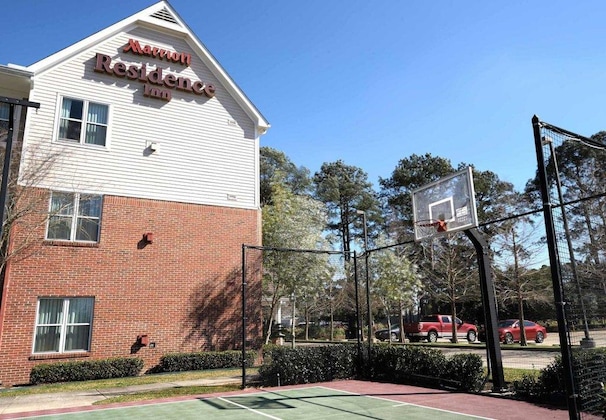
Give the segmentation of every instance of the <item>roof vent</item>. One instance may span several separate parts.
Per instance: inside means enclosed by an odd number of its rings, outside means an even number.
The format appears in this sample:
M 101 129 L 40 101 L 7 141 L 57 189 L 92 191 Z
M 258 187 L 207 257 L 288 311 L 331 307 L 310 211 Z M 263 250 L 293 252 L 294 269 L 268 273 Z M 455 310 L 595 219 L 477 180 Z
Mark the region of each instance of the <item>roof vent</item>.
M 151 15 L 151 17 L 171 23 L 175 24 L 179 24 L 178 23 L 174 16 L 165 8 L 163 8 L 163 9 L 156 12 Z

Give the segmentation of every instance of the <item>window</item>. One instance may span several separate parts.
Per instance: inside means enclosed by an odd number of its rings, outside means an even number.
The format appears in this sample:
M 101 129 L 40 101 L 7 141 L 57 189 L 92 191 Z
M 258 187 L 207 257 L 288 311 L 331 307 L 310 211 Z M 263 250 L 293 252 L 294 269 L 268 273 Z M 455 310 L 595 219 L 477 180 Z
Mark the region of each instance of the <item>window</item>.
M 99 238 L 100 224 L 102 201 L 102 196 L 76 193 L 57 192 L 53 191 L 51 194 L 50 207 L 50 213 L 48 222 L 47 239 L 52 240 L 98 242 Z
M 108 122 L 108 106 L 106 105 L 64 97 L 61 102 L 59 129 L 58 139 L 81 144 L 89 144 L 105 146 L 106 142 Z
M 7 103 L 0 103 L 0 124 L 8 126 L 8 124 L 10 113 L 10 105 Z
M 40 298 L 38 302 L 33 353 L 59 353 L 90 350 L 90 341 L 94 298 Z
M 9 124 L 10 110 L 10 105 L 6 103 L 0 103 L 0 140 L 2 141 L 6 141 L 5 136 L 8 129 Z

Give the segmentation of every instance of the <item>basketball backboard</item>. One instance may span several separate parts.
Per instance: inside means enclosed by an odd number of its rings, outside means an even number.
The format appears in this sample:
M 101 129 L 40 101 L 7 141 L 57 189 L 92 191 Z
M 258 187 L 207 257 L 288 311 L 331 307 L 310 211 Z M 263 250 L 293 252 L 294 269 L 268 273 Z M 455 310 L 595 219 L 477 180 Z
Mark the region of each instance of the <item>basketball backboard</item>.
M 439 234 L 448 233 L 464 230 L 478 226 L 472 167 L 466 169 L 428 184 L 412 192 L 413 216 L 415 241 L 419 241 Z

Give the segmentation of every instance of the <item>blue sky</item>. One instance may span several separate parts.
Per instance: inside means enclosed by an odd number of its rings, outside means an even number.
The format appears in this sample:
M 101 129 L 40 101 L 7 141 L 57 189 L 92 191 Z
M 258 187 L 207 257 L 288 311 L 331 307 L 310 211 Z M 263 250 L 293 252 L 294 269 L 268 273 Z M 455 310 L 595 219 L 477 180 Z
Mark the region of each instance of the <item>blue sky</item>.
M 591 0 L 580 2 L 549 0 L 500 2 L 422 1 L 384 0 L 379 1 L 343 0 L 270 1 L 240 0 L 171 0 L 171 4 L 273 126 L 260 143 L 283 151 L 296 164 L 317 172 L 323 162 L 341 160 L 364 169 L 378 189 L 378 177 L 389 177 L 400 159 L 426 153 L 450 159 L 455 166 L 462 161 L 492 172 L 521 189 L 536 169 L 531 120 L 533 114 L 550 123 L 587 136 L 606 129 L 603 100 L 606 96 L 605 1 Z M 4 5 L 0 19 L 0 63 L 31 64 L 154 3 L 142 0 L 75 1 L 21 0 Z

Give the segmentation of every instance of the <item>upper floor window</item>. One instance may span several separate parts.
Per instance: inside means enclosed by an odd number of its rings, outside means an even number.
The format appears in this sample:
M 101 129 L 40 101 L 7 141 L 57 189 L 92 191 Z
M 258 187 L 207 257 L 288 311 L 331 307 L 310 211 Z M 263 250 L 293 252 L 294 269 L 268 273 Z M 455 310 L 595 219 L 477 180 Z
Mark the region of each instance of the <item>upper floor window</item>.
M 8 130 L 8 125 L 10 114 L 10 105 L 6 103 L 0 103 L 0 132 L 5 131 L 3 130 Z
M 61 102 L 61 104 L 58 139 L 83 144 L 91 144 L 105 146 L 107 138 L 108 119 L 109 107 L 102 104 L 70 98 L 64 97 Z
M 52 352 L 59 353 L 90 350 L 90 341 L 94 299 L 90 298 L 41 298 L 38 302 L 33 350 L 34 353 L 47 353 Z
M 76 193 L 70 193 L 53 191 L 51 195 L 49 221 L 48 219 L 47 239 L 56 240 L 98 242 L 99 238 L 101 214 L 102 202 L 102 196 Z

